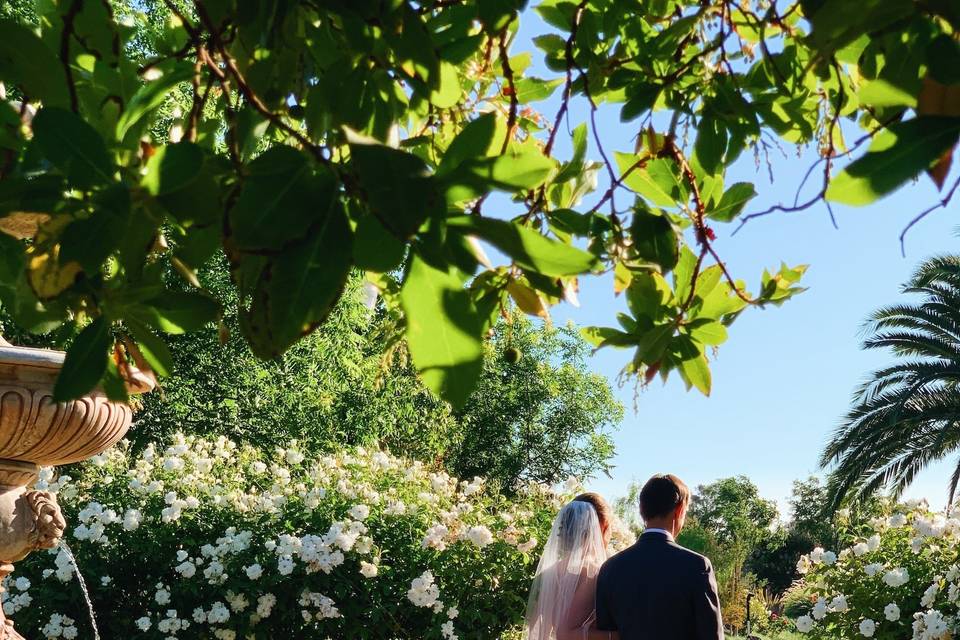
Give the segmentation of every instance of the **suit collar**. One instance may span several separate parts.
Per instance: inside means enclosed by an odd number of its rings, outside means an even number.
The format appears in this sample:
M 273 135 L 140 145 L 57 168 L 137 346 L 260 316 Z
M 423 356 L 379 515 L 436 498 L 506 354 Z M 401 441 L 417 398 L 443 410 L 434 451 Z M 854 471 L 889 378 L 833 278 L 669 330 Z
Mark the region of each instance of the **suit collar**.
M 671 542 L 675 541 L 671 533 L 663 529 L 651 528 L 641 532 L 641 539 L 645 538 L 656 539 L 662 539 Z

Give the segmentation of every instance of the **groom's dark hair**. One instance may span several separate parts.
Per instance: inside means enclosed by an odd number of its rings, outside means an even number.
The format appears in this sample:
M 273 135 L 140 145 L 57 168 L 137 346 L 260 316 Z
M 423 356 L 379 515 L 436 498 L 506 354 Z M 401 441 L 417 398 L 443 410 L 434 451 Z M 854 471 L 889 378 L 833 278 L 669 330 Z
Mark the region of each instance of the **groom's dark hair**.
M 688 503 L 690 498 L 690 491 L 684 482 L 672 474 L 657 474 L 648 480 L 641 490 L 639 498 L 639 505 L 641 516 L 645 521 L 669 515 L 676 509 L 678 505 Z

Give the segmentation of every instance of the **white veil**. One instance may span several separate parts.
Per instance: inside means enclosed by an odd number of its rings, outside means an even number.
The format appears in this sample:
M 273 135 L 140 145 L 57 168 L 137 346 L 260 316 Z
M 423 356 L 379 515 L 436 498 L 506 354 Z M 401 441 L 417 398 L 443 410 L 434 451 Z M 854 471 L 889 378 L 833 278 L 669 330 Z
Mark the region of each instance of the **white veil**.
M 590 503 L 582 501 L 573 501 L 562 508 L 553 523 L 551 533 L 543 551 L 530 592 L 526 618 L 527 640 L 555 640 L 563 626 L 568 623 L 567 619 L 580 579 L 594 579 L 607 556 L 597 513 Z

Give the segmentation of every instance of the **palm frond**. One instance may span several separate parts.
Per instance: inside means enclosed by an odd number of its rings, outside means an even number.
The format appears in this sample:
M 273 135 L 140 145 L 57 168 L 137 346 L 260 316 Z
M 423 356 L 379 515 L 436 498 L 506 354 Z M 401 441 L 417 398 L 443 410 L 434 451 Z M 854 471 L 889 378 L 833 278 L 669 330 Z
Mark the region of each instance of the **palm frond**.
M 831 435 L 821 455 L 820 465 L 830 469 L 828 492 L 832 507 L 866 497 L 884 488 L 899 496 L 923 469 L 960 448 L 960 254 L 933 257 L 921 264 L 903 290 L 907 293 L 922 296 L 918 304 L 903 303 L 880 308 L 870 316 L 864 326 L 864 349 L 890 349 L 899 360 L 893 364 L 875 371 L 855 390 L 850 410 Z M 960 464 L 959 460 L 948 485 L 951 501 L 960 485 Z

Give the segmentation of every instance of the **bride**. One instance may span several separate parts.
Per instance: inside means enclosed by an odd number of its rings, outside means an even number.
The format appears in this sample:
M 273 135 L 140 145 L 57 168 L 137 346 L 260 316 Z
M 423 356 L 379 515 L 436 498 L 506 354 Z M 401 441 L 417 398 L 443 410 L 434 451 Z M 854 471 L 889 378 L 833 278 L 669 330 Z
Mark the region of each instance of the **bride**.
M 607 558 L 606 548 L 610 538 L 610 510 L 603 498 L 596 493 L 586 493 L 577 497 L 560 511 L 553 523 L 550 537 L 546 544 L 531 588 L 526 619 L 527 640 L 617 640 L 617 633 L 597 630 L 594 626 L 596 581 L 600 567 Z

